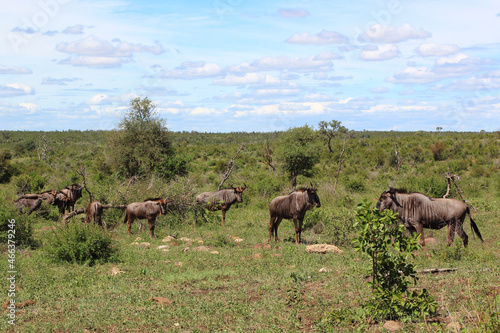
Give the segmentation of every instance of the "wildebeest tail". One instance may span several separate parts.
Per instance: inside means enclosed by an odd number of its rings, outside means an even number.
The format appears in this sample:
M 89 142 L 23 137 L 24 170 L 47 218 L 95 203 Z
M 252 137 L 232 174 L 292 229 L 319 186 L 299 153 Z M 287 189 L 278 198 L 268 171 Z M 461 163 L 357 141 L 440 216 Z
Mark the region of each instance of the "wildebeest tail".
M 471 226 L 471 227 L 476 234 L 482 242 L 484 242 L 480 232 L 477 226 L 477 225 L 472 218 L 469 207 L 467 207 L 467 209 L 466 213 L 470 214 L 469 215 Z
M 128 215 L 126 211 L 125 214 L 125 215 L 123 223 L 125 223 L 123 224 L 127 223 L 128 219 Z

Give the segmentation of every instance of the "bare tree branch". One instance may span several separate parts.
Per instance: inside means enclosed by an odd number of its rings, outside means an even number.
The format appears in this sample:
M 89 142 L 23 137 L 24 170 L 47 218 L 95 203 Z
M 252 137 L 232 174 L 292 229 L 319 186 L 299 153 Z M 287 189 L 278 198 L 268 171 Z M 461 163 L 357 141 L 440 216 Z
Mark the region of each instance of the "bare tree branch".
M 244 146 L 242 145 L 238 150 L 235 156 L 229 161 L 225 171 L 223 175 L 223 179 L 221 181 L 218 186 L 218 190 L 220 190 L 222 187 L 224 183 L 229 177 L 231 174 L 234 167 L 234 163 L 235 159 L 239 156 L 240 152 L 243 150 Z
M 86 178 L 86 169 L 83 165 L 80 169 L 76 170 L 77 174 L 79 174 L 82 178 L 82 183 L 83 187 L 87 192 L 89 195 L 89 203 L 94 201 L 94 197 L 93 195 L 87 187 Z

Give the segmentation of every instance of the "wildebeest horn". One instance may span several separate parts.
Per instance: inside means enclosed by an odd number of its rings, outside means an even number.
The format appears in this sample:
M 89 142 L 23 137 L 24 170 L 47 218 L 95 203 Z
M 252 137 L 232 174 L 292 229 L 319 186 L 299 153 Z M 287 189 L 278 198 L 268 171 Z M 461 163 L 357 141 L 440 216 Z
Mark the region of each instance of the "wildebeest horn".
M 389 191 L 391 198 L 398 207 L 402 207 L 402 206 L 398 201 L 396 197 L 396 189 L 390 188 Z
M 245 188 L 244 186 L 244 188 L 247 189 L 249 187 L 244 183 Z

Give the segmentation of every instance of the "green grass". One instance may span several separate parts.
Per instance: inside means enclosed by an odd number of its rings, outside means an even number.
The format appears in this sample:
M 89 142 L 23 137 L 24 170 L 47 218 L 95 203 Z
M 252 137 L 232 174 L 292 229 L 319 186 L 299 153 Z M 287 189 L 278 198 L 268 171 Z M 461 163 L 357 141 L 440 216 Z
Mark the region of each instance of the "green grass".
M 313 149 L 323 149 L 310 178 L 299 176 L 298 185 L 315 183 L 323 206 L 307 213 L 302 237 L 306 244 L 295 246 L 293 222 L 284 219 L 279 228 L 280 243 L 268 244 L 268 204 L 274 196 L 289 193 L 289 180 L 276 160 L 277 173 L 270 172 L 262 152 L 268 139 L 274 150 L 280 133 L 173 133 L 173 141 L 190 159 L 186 176 L 167 182 L 155 176 L 130 182 L 121 178 L 106 163 L 106 132 L 46 132 L 53 151 L 46 161 L 39 161 L 35 150 L 20 150 L 28 141 L 39 142 L 42 132 L 1 132 L 0 147 L 13 151 L 11 163 L 16 172 L 9 183 L 0 184 L 0 195 L 6 208 L 16 198 L 22 174 L 35 185 L 44 179 L 43 190 L 58 189 L 83 179 L 75 172 L 82 166 L 86 167 L 88 188 L 102 204 L 122 204 L 162 195 L 177 195 L 214 190 L 220 181 L 220 167 L 232 158 L 242 143 L 245 147 L 227 184 L 248 184 L 243 203 L 233 207 L 227 212 L 225 228 L 220 226 L 221 212 L 210 213 L 206 221 L 196 220 L 192 213 L 183 218 L 170 214 L 157 218 L 156 239 L 150 240 L 147 225 L 140 233 L 136 220 L 130 237 L 123 222 L 123 210 L 109 209 L 103 215 L 119 254 L 112 261 L 93 265 L 52 262 L 47 250 L 53 227 L 61 226 L 54 207 L 43 207 L 50 212 L 44 216 L 33 214 L 29 219 L 33 232 L 34 244 L 18 248 L 16 254 L 16 303 L 32 300 L 34 304 L 18 309 L 15 332 L 216 332 L 384 332 L 383 323 L 368 322 L 359 301 L 369 298 L 372 290 L 366 284 L 371 267 L 369 258 L 353 250 L 351 241 L 357 234 L 353 224 L 357 204 L 365 200 L 376 201 L 382 191 L 391 186 L 441 196 L 446 188 L 445 172 L 452 171 L 460 175 L 459 187 L 476 209 L 471 212 L 484 238 L 484 243 L 473 237 L 467 218 L 464 228 L 469 235 L 469 248 L 463 250 L 461 239 L 456 235 L 454 247 L 446 247 L 447 230 L 425 231 L 426 238 L 433 234 L 438 242 L 418 251 L 414 260 L 418 270 L 437 268 L 457 268 L 451 273 L 419 274 L 418 288 L 426 288 L 439 305 L 438 316 L 421 322 L 405 323 L 401 332 L 456 332 L 450 323 L 459 323 L 461 332 L 498 332 L 500 300 L 500 253 L 500 148 L 497 133 L 358 132 L 349 143 L 336 191 L 333 190 L 339 154 L 329 154 L 319 138 Z M 306 253 L 305 246 L 314 243 L 335 243 L 344 253 L 322 255 Z M 351 309 L 356 317 L 335 323 L 324 320 L 336 309 Z M 437 139 L 445 144 L 442 160 L 435 161 L 430 147 Z M 394 139 L 397 143 L 404 161 L 399 173 L 393 164 Z M 1 244 L 0 272 L 8 272 L 6 245 Z M 157 250 L 167 235 L 176 236 L 168 251 Z M 0 283 L 4 303 L 7 299 L 8 281 L 2 277 Z M 5 315 L 0 322 L 0 331 L 13 331 Z M 151 244 L 149 249 L 130 244 L 138 238 Z M 89 195 L 85 191 L 76 208 L 88 205 Z M 151 301 L 152 296 L 169 299 L 169 305 Z M 209 252 L 196 252 L 195 247 L 208 246 Z M 332 143 L 335 151 L 341 149 L 341 141 Z M 15 214 L 0 206 L 1 214 Z M 71 223 L 81 223 L 81 215 L 73 219 Z M 182 237 L 195 240 L 187 243 Z
M 365 283 L 369 268 L 369 260 L 349 247 L 343 247 L 344 253 L 323 255 L 307 253 L 304 245 L 296 245 L 288 240 L 266 247 L 268 232 L 266 214 L 254 214 L 252 208 L 230 209 L 225 229 L 219 225 L 185 226 L 173 230 L 166 227 L 158 228 L 158 238 L 150 241 L 147 230 L 139 232 L 136 225 L 131 236 L 126 235 L 126 227 L 120 223 L 110 233 L 118 244 L 120 261 L 93 266 L 70 264 L 53 264 L 42 249 L 19 251 L 16 259 L 19 272 L 17 301 L 34 300 L 34 304 L 18 310 L 15 331 L 38 332 L 67 331 L 189 331 L 193 332 L 228 331 L 234 332 L 299 331 L 352 331 L 357 327 L 377 331 L 382 323 L 373 323 L 365 327 L 360 323 L 344 323 L 335 328 L 320 323 L 324 314 L 336 308 L 358 308 L 356 300 L 368 297 L 371 291 Z M 436 274 L 420 274 L 419 287 L 427 288 L 440 305 L 439 316 L 431 323 L 405 323 L 405 331 L 425 331 L 445 328 L 453 319 L 471 332 L 482 332 L 489 310 L 494 306 L 500 280 L 498 269 L 498 228 L 487 214 L 477 214 L 476 219 L 485 237 L 485 244 L 472 239 L 468 249 L 447 249 L 445 245 L 446 230 L 434 232 L 440 244 L 431 244 L 417 254 L 416 262 L 418 269 L 433 268 L 457 268 L 457 272 Z M 55 226 L 56 222 L 41 222 L 34 226 L 36 237 L 45 241 L 51 232 L 47 226 Z M 291 221 L 283 221 L 280 230 L 282 239 L 293 238 L 293 229 Z M 156 249 L 168 234 L 177 234 L 177 239 L 171 242 L 168 252 Z M 130 244 L 138 237 L 151 244 L 149 249 Z M 160 304 L 150 300 L 151 297 L 164 297 L 170 300 L 171 304 Z M 195 248 L 204 244 L 217 253 L 196 252 Z M 0 325 L 1 331 L 10 328 L 5 320 Z M 124 272 L 116 275 L 111 274 L 114 267 Z M 445 255 L 445 253 L 460 251 L 460 255 Z M 234 242 L 233 236 L 244 239 L 239 243 Z M 182 237 L 191 238 L 193 242 L 182 241 Z M 6 283 L 2 280 L 1 289 L 6 290 Z M 5 259 L 0 266 L 6 272 Z M 328 272 L 318 272 L 323 266 Z

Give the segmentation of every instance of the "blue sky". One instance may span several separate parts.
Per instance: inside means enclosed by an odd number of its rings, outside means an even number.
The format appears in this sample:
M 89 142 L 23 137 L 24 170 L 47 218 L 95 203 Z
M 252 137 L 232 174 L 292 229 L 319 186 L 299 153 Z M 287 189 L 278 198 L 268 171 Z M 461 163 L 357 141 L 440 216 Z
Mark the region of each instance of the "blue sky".
M 116 128 L 131 99 L 146 96 L 153 100 L 170 130 L 212 132 L 284 130 L 306 124 L 316 127 L 319 121 L 340 120 L 348 129 L 369 130 L 433 131 L 438 127 L 451 131 L 500 131 L 500 3 L 496 0 L 460 1 L 437 0 L 339 1 L 265 1 L 231 0 L 187 1 L 0 0 L 0 130 L 106 130 Z

